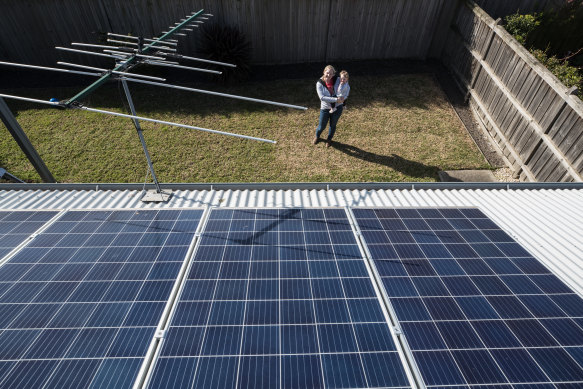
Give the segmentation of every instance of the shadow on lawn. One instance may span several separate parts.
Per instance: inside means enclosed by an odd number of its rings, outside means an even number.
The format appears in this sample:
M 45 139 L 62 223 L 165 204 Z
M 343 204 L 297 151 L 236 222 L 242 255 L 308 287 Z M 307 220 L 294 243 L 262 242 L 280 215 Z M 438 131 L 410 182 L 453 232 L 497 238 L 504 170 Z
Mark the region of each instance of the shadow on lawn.
M 390 155 L 383 155 L 377 154 L 363 150 L 355 146 L 339 142 L 333 141 L 332 147 L 352 157 L 360 159 L 364 161 L 374 163 L 388 167 L 400 172 L 408 176 L 422 178 L 431 177 L 438 178 L 438 174 L 439 168 L 435 166 L 426 165 L 416 161 L 409 160 L 394 154 Z

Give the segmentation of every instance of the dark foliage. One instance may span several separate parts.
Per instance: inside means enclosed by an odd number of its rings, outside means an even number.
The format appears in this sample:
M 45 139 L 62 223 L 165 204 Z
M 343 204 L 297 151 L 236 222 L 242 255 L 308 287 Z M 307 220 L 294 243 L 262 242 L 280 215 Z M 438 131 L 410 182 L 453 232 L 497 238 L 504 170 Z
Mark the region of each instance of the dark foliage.
M 541 13 L 522 15 L 518 13 L 510 15 L 505 18 L 505 28 L 521 43 L 565 85 L 569 87 L 577 85 L 580 95 L 583 85 L 583 0 L 572 0 L 565 3 L 562 7 L 552 10 L 547 10 Z
M 540 24 L 533 31 L 528 34 L 526 41 L 526 47 L 531 47 L 546 51 L 549 56 L 556 56 L 560 59 L 570 56 L 583 48 L 583 0 L 574 0 L 566 2 L 561 8 L 553 10 L 547 10 L 539 16 Z M 577 66 L 583 66 L 583 52 L 580 51 L 579 54 L 570 58 L 570 63 Z
M 507 31 L 514 36 L 517 41 L 525 46 L 528 35 L 540 25 L 540 14 L 535 13 L 523 15 L 517 13 L 509 15 L 505 18 L 505 22 L 504 26 Z
M 222 83 L 234 82 L 248 80 L 250 73 L 251 45 L 243 33 L 234 27 L 211 24 L 204 27 L 201 32 L 201 42 L 200 53 L 208 59 L 237 65 L 237 68 L 227 67 L 221 67 L 222 74 L 215 76 L 215 80 Z

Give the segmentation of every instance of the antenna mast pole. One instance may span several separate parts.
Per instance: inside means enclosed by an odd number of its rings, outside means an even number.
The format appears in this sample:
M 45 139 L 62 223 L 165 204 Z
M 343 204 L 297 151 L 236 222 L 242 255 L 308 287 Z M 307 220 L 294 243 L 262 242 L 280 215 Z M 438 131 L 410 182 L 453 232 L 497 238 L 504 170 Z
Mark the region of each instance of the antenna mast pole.
M 145 154 L 149 168 L 151 174 L 156 188 L 156 193 L 161 193 L 161 189 L 156 175 L 154 169 L 149 152 L 148 151 L 141 127 L 138 119 L 132 119 L 133 122 L 136 129 L 142 145 L 143 150 Z M 137 116 L 131 95 L 126 81 L 127 80 L 123 79 L 121 80 L 123 87 L 130 109 L 132 115 Z

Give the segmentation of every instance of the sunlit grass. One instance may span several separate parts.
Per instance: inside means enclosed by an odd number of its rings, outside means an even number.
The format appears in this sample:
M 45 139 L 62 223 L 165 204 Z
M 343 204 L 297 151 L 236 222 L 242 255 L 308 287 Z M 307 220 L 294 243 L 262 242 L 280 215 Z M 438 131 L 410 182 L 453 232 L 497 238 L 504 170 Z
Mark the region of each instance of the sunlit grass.
M 314 79 L 256 82 L 229 88 L 204 86 L 218 91 L 309 107 L 307 112 L 205 95 L 158 88 L 130 85 L 138 114 L 158 119 L 275 140 L 275 145 L 151 123 L 142 123 L 144 134 L 160 182 L 305 182 L 436 181 L 438 170 L 490 168 L 448 103 L 443 93 L 429 74 L 370 77 L 351 75 L 351 94 L 347 108 L 340 120 L 333 148 L 325 149 L 323 142 L 316 146 L 311 144 L 319 112 Z M 147 167 L 137 134 L 130 120 L 77 110 L 57 110 L 19 102 L 7 101 L 21 125 L 58 182 L 144 182 Z M 4 126 L 0 124 L 0 165 L 21 179 L 37 182 L 41 180 Z M 94 94 L 87 106 L 127 113 L 116 85 L 108 85 Z M 25 89 L 10 93 L 38 98 L 65 98 L 74 95 L 79 89 L 54 90 L 40 89 Z

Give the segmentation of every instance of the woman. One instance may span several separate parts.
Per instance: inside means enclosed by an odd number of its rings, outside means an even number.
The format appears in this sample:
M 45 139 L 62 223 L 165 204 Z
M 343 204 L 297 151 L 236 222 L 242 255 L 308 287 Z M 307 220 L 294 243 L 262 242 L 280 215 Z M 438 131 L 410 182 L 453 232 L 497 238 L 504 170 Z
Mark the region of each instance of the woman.
M 316 84 L 317 91 L 321 104 L 319 122 L 313 142 L 315 146 L 320 140 L 320 135 L 326 127 L 329 120 L 330 124 L 326 143 L 326 147 L 330 147 L 332 143 L 332 139 L 336 129 L 336 125 L 343 111 L 343 105 L 339 105 L 344 101 L 344 97 L 335 97 L 334 92 L 338 87 L 340 80 L 339 78 L 335 76 L 336 72 L 333 66 L 329 65 L 324 68 L 323 75 Z M 332 107 L 331 103 L 338 105 L 337 110 L 332 113 L 329 113 Z

